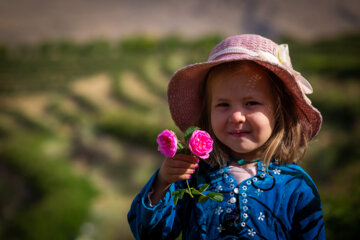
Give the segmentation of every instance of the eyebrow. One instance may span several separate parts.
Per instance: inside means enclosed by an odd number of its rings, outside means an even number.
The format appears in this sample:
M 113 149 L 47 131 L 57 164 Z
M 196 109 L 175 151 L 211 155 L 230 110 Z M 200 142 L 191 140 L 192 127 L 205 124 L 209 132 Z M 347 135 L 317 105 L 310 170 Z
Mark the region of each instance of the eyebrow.
M 260 96 L 254 95 L 250 95 L 249 93 L 249 95 L 242 97 L 241 101 L 242 100 L 251 100 L 260 98 Z M 215 102 L 227 101 L 231 100 L 229 98 L 221 97 L 214 97 L 213 100 Z

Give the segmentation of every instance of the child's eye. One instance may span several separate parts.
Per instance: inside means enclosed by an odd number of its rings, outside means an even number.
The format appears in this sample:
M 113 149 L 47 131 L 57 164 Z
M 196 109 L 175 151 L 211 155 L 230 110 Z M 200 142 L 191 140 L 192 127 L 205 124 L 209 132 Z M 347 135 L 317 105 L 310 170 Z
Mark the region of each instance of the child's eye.
M 246 103 L 246 106 L 252 106 L 260 104 L 259 103 L 254 101 L 250 101 Z
M 227 103 L 219 103 L 215 106 L 218 107 L 227 107 L 230 105 Z

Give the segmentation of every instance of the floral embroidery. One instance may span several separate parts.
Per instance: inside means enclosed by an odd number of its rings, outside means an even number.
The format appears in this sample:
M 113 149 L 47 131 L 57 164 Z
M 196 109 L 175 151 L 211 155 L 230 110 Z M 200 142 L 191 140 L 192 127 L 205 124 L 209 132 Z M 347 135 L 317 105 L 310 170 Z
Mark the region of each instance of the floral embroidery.
M 234 192 L 230 192 L 230 196 L 234 196 Z
M 243 217 L 246 219 L 248 216 L 248 214 L 247 213 L 243 213 Z
M 280 169 L 275 169 L 273 170 L 274 174 L 280 175 L 281 171 Z
M 243 199 L 243 203 L 245 204 L 249 201 L 247 199 Z
M 244 186 L 242 188 L 244 191 L 248 189 L 246 188 L 248 187 Z
M 246 207 L 245 205 L 243 208 L 243 211 L 247 211 L 248 209 L 247 205 Z
M 258 196 L 262 195 L 260 194 L 263 193 L 263 190 L 262 190 L 258 188 L 255 192 L 256 195 Z
M 225 173 L 224 172 L 224 169 L 220 169 L 219 172 L 221 174 Z
M 249 179 L 246 183 L 248 184 L 246 185 L 250 185 L 251 183 L 251 181 Z
M 248 229 L 248 235 L 253 237 L 257 234 L 256 233 L 253 229 Z
M 226 229 L 220 224 L 217 228 L 218 231 L 221 232 L 222 232 L 222 230 Z
M 231 177 L 228 181 L 231 183 L 234 181 Z
M 242 197 L 246 197 L 248 195 L 245 193 L 246 192 L 242 193 Z
M 225 177 L 223 178 L 228 178 L 228 174 L 225 173 L 223 176 Z
M 231 189 L 235 187 L 234 184 L 230 184 L 229 186 Z
M 258 220 L 264 221 L 265 216 L 261 211 L 258 218 Z
M 242 227 L 245 227 L 246 225 L 245 221 L 244 223 L 243 221 L 241 224 Z
M 215 214 L 220 215 L 223 211 L 221 207 L 219 207 L 215 210 Z
M 215 191 L 218 192 L 222 191 L 223 189 L 221 185 L 217 185 Z
M 260 176 L 260 178 L 265 178 L 265 174 L 263 173 L 261 173 Z
M 253 182 L 256 182 L 258 180 L 255 176 L 253 179 Z
M 231 208 L 227 208 L 226 212 L 229 213 L 231 213 L 232 209 Z

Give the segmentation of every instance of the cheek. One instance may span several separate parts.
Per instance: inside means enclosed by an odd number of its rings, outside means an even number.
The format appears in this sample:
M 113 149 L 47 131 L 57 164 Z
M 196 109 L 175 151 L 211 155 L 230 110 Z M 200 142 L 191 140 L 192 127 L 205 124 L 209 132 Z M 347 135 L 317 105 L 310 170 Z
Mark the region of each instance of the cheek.
M 211 126 L 215 134 L 221 129 L 224 124 L 224 115 L 222 114 L 220 114 L 216 112 L 212 112 L 211 114 L 210 121 Z
M 262 113 L 258 113 L 258 114 L 252 116 L 252 122 L 258 131 L 267 137 L 271 137 L 270 136 L 274 128 L 275 122 L 275 120 L 271 113 L 270 115 Z
M 264 131 L 265 133 L 266 131 L 266 138 L 269 138 L 271 135 L 273 131 L 274 127 L 274 118 L 272 117 L 264 117 L 264 119 L 263 123 L 264 123 L 262 127 Z

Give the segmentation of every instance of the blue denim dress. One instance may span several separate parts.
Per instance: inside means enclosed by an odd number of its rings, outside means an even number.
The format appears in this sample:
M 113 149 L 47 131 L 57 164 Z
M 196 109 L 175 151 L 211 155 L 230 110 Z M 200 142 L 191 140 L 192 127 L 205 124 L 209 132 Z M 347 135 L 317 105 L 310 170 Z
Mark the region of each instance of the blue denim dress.
M 191 239 L 195 240 L 204 239 L 274 239 L 325 239 L 325 231 L 321 203 L 318 191 L 314 183 L 306 172 L 299 166 L 295 164 L 282 165 L 272 162 L 267 169 L 263 162 L 258 162 L 257 167 L 257 175 L 240 183 L 228 172 L 228 166 L 221 168 L 211 167 L 206 164 L 201 164 L 198 171 L 190 180 L 191 185 L 198 188 L 205 183 L 211 184 L 207 191 L 218 192 L 224 194 L 224 200 L 220 202 L 209 200 L 204 203 L 199 203 L 196 199 L 186 196 L 174 206 L 172 193 L 177 189 L 185 188 L 184 181 L 173 183 L 161 201 L 154 207 L 150 207 L 148 200 L 148 195 L 157 173 L 155 173 L 134 200 L 128 215 L 128 220 L 132 231 L 136 239 L 175 239 L 182 232 L 182 239 Z

